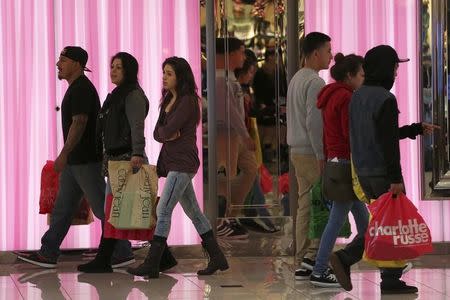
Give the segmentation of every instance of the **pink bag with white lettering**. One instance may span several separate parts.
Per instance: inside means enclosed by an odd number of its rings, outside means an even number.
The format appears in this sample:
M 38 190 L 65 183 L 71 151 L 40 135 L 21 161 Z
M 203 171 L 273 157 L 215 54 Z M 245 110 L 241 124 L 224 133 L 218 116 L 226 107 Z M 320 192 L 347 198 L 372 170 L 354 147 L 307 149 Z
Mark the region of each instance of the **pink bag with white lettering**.
M 386 193 L 381 196 L 374 202 L 368 206 L 370 212 L 372 217 L 365 235 L 365 250 L 367 258 L 377 260 L 402 260 L 415 258 L 433 250 L 430 231 L 428 227 L 412 202 L 404 194 L 398 195 L 394 199 L 392 193 Z

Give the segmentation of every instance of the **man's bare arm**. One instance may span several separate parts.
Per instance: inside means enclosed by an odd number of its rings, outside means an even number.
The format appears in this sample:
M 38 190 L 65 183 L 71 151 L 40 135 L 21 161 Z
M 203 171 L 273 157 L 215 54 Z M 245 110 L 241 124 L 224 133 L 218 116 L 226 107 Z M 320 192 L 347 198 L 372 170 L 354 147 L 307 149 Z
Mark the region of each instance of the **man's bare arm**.
M 88 115 L 84 114 L 80 114 L 72 117 L 72 123 L 69 130 L 67 139 L 61 152 L 67 154 L 69 154 L 75 147 L 79 142 L 81 139 L 85 130 L 88 120 Z

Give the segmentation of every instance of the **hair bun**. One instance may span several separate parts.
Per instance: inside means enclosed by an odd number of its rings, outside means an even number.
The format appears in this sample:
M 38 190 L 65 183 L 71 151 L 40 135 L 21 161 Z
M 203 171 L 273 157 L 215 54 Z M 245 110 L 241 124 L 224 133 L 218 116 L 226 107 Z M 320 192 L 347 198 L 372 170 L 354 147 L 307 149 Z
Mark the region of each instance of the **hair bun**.
M 345 56 L 341 53 L 340 52 L 336 54 L 335 53 L 334 59 L 335 63 L 338 63 L 343 61 Z

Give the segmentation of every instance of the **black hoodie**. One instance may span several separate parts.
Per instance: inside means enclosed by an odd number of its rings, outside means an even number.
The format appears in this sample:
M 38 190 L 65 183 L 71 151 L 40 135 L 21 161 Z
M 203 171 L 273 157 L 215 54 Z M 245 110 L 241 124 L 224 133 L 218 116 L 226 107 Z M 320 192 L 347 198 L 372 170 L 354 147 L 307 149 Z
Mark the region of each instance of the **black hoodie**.
M 369 50 L 366 55 L 363 67 L 365 72 L 365 81 L 363 86 L 353 94 L 350 106 L 350 134 L 352 157 L 358 176 L 384 176 L 391 183 L 399 183 L 403 182 L 400 160 L 399 140 L 408 137 L 414 139 L 418 134 L 422 134 L 422 124 L 417 123 L 399 128 L 398 121 L 399 112 L 396 97 L 388 91 L 392 88 L 395 78 L 395 67 L 397 63 L 405 61 L 399 59 L 394 49 L 388 46 L 382 45 Z

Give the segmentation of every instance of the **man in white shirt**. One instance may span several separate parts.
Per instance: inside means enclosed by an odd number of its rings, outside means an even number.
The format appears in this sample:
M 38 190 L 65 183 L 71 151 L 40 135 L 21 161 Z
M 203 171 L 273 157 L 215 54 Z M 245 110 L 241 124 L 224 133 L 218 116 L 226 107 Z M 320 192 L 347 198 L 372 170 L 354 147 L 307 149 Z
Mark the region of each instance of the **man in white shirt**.
M 243 93 L 241 87 L 234 74 L 234 70 L 242 67 L 245 60 L 245 48 L 243 42 L 236 38 L 232 37 L 226 39 L 222 38 L 216 39 L 216 81 L 217 155 L 218 167 L 225 167 L 226 177 L 220 176 L 218 183 L 218 195 L 227 198 L 228 205 L 243 205 L 246 196 L 253 185 L 257 172 L 257 166 L 255 154 L 255 145 L 246 128 Z M 232 218 L 219 225 L 216 233 L 223 238 L 241 239 L 249 237 L 247 231 Z M 239 210 L 232 210 L 228 209 L 225 217 L 235 217 Z
M 290 147 L 290 157 L 295 170 L 299 193 L 296 223 L 296 257 L 301 268 L 295 271 L 296 280 L 309 279 L 313 269 L 320 239 L 309 240 L 308 236 L 310 220 L 310 203 L 309 192 L 312 186 L 319 180 L 324 164 L 324 157 L 322 139 L 322 118 L 320 110 L 316 106 L 318 94 L 325 85 L 325 81 L 319 76 L 318 72 L 328 68 L 332 58 L 331 49 L 331 37 L 319 32 L 311 32 L 305 37 L 302 49 L 305 60 L 305 65 L 293 77 L 289 83 L 287 97 L 287 141 Z

